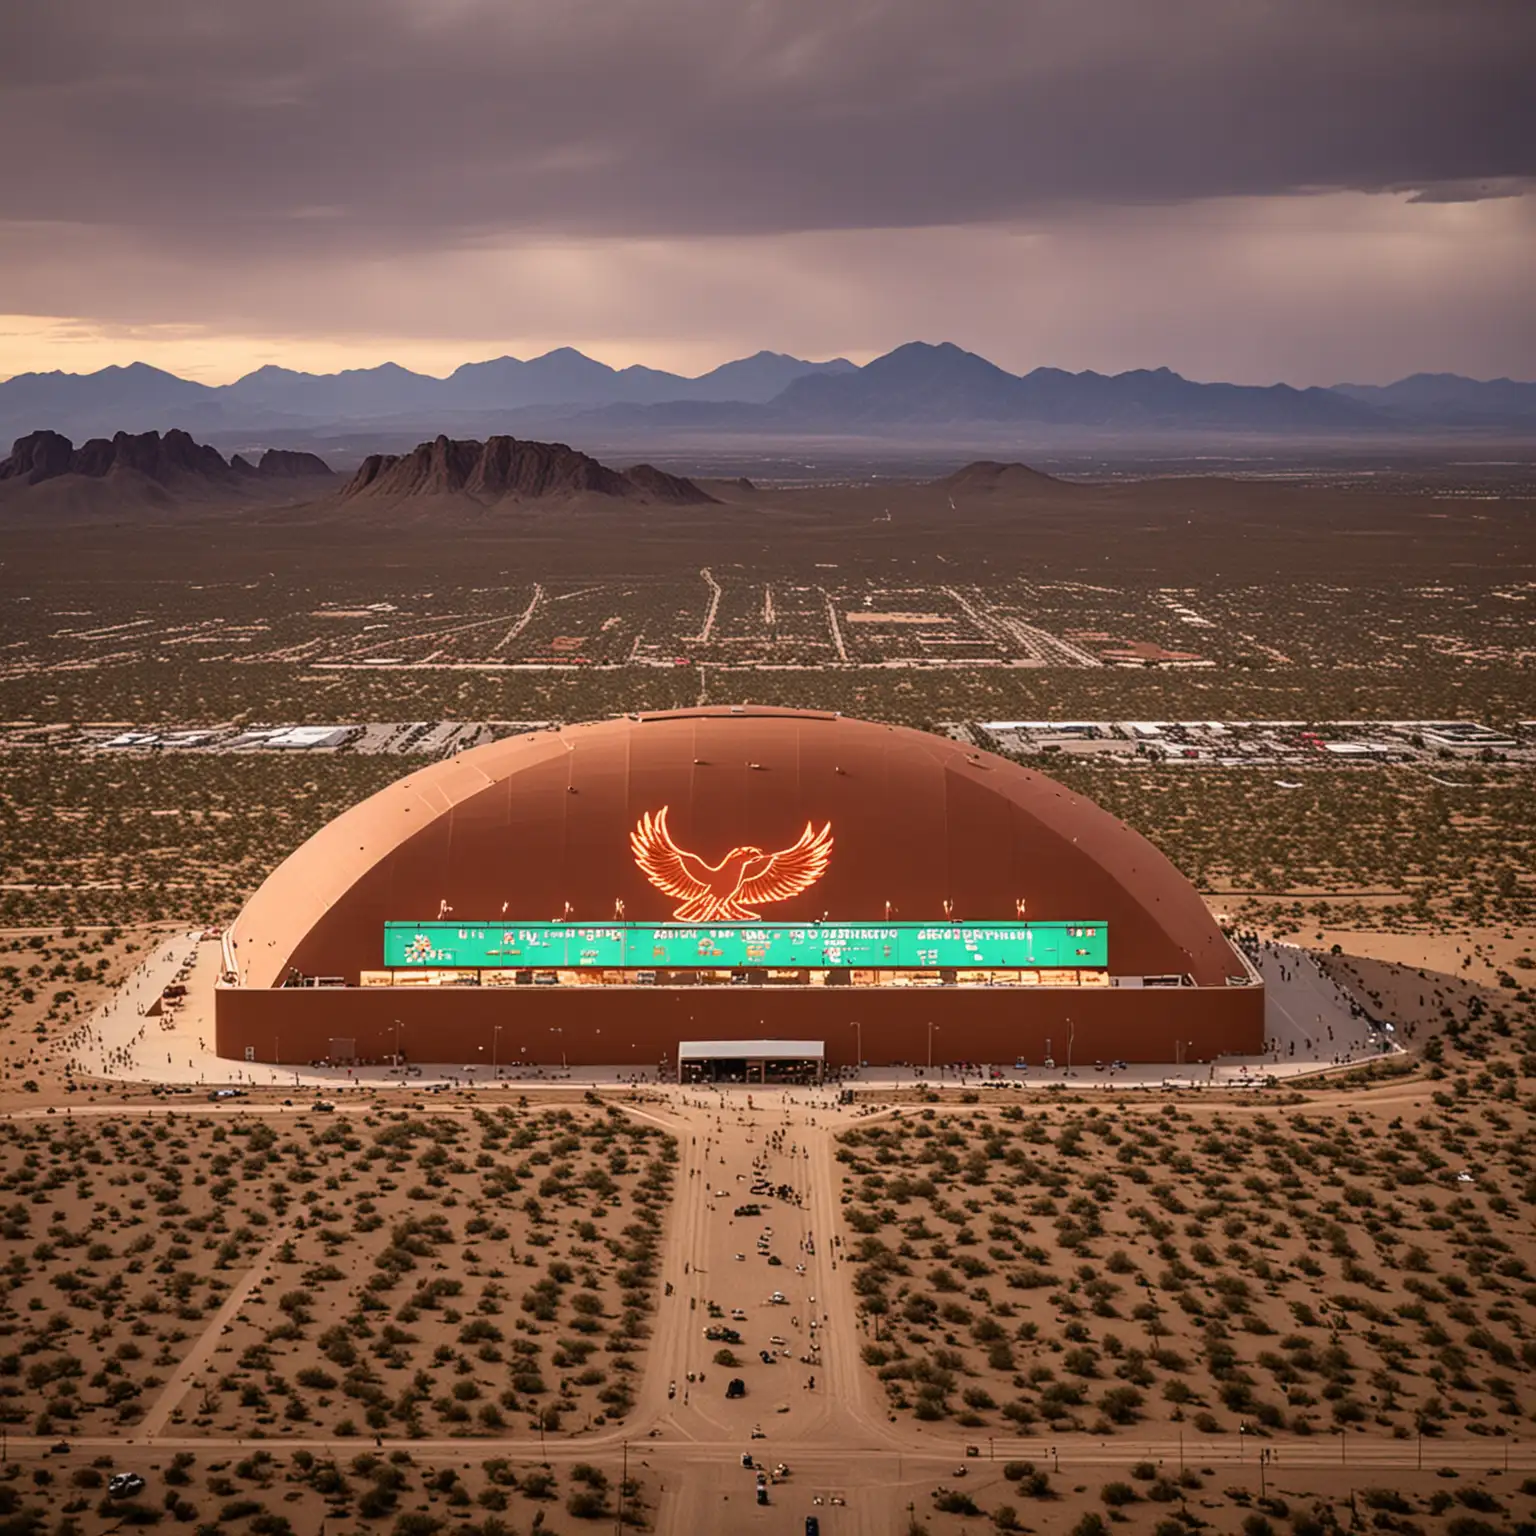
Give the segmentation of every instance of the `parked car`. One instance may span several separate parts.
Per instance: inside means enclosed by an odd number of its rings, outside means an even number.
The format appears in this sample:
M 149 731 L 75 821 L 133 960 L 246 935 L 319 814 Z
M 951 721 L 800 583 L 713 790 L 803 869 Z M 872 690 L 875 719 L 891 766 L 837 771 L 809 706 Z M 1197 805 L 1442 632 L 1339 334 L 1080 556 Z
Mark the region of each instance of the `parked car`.
M 746 1394 L 745 1382 L 740 1378 L 732 1378 L 727 1385 L 726 1394 L 727 1399 L 743 1398 Z
M 143 1491 L 146 1485 L 144 1478 L 136 1473 L 118 1473 L 111 1478 L 108 1485 L 108 1497 L 115 1499 L 124 1499 L 131 1498 Z

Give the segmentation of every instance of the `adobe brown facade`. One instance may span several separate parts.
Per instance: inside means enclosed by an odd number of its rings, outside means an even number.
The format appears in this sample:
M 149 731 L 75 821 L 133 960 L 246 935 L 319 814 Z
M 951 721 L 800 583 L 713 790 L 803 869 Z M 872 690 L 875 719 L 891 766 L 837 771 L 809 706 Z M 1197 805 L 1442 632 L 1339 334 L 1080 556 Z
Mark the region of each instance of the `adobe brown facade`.
M 226 936 L 233 983 L 218 990 L 218 1053 L 264 1061 L 310 1061 L 329 1055 L 332 1040 L 351 1040 L 361 1058 L 391 1054 L 399 1019 L 402 1051 L 414 1061 L 536 1063 L 657 1065 L 686 1038 L 824 1038 L 829 1065 L 853 1063 L 858 1038 L 869 1063 L 926 1062 L 931 1023 L 934 1061 L 1064 1058 L 1177 1062 L 1258 1051 L 1263 1035 L 1263 992 L 1186 880 L 1138 833 L 1054 781 L 950 739 L 820 713 L 708 707 L 517 736 L 418 771 L 340 816 L 292 855 L 253 896 Z M 642 815 L 666 806 L 676 842 L 713 863 L 734 847 L 789 848 L 808 823 L 831 826 L 833 849 L 824 871 L 805 891 L 762 908 L 763 921 L 1016 921 L 1106 922 L 1110 977 L 1138 985 L 977 987 L 742 986 L 358 987 L 360 973 L 380 969 L 385 920 L 522 921 L 671 921 L 675 902 L 650 882 L 635 860 L 629 836 Z M 282 985 L 302 977 L 337 978 L 344 986 Z M 1185 985 L 1141 987 L 1145 976 L 1185 978 Z

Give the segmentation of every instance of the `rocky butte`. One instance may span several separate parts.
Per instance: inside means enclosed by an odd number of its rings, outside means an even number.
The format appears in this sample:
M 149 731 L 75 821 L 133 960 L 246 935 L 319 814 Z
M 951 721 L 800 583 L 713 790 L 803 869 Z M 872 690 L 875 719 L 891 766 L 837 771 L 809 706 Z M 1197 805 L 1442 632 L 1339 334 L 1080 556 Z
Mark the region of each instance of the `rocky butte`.
M 163 486 L 175 486 L 194 479 L 226 483 L 238 478 L 261 480 L 318 479 L 333 474 L 326 462 L 314 454 L 281 450 L 267 450 L 256 465 L 238 455 L 228 464 L 216 449 L 196 442 L 187 432 L 173 428 L 162 435 L 154 431 L 137 434 L 118 432 L 111 438 L 93 438 L 77 449 L 68 437 L 50 430 L 36 431 L 16 440 L 9 457 L 0 462 L 0 481 L 19 481 L 30 487 L 67 476 L 101 479 L 126 474 L 138 475 Z
M 525 441 L 497 435 L 485 441 L 451 439 L 441 435 L 404 455 L 373 455 L 366 459 L 341 493 L 342 499 L 364 497 L 397 500 L 431 497 L 465 497 L 487 504 L 504 500 L 549 499 L 587 494 L 678 504 L 712 504 L 715 500 L 689 479 L 673 476 L 645 463 L 619 472 L 564 444 Z

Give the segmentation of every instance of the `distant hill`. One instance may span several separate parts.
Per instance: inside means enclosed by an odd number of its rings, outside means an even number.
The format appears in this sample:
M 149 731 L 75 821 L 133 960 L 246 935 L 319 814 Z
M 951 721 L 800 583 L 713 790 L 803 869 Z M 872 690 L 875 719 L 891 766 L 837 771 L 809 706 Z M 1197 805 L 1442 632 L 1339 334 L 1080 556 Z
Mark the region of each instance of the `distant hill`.
M 1016 375 L 952 343 L 908 342 L 860 367 L 841 357 L 819 363 L 765 350 L 692 378 L 640 365 L 616 369 L 566 346 L 528 360 L 509 356 L 464 364 L 443 380 L 389 363 L 325 375 L 265 366 L 226 386 L 205 386 L 139 363 L 89 374 L 31 373 L 0 382 L 0 441 L 44 428 L 76 438 L 163 428 L 169 421 L 202 438 L 238 442 L 256 436 L 294 448 L 325 436 L 383 435 L 386 445 L 408 444 L 435 432 L 478 441 L 512 432 L 521 437 L 602 437 L 643 442 L 676 433 L 804 439 L 828 434 L 951 440 L 979 428 L 978 440 L 1005 437 L 1015 430 L 1096 440 L 1106 436 L 1389 438 L 1409 431 L 1536 436 L 1536 384 L 1423 373 L 1391 384 L 1301 388 L 1193 381 L 1163 367 L 1112 374 L 1041 367 Z
M 971 463 L 949 475 L 932 482 L 933 488 L 954 497 L 973 496 L 1013 496 L 1035 492 L 1062 492 L 1073 494 L 1076 488 L 1068 483 L 1018 462 L 1004 463 L 984 460 Z
M 714 504 L 714 499 L 692 482 L 642 464 L 621 473 L 564 444 L 521 441 L 501 435 L 482 442 L 440 436 L 405 455 L 371 455 L 340 493 L 342 499 L 370 498 L 394 502 L 437 497 L 466 498 L 486 505 L 505 500 L 539 500 L 587 494 L 679 504 Z
M 235 454 L 230 462 L 230 469 L 239 474 L 272 481 L 312 479 L 334 477 L 334 472 L 325 461 L 313 453 L 279 449 L 267 449 L 256 464 L 251 464 L 241 455 Z

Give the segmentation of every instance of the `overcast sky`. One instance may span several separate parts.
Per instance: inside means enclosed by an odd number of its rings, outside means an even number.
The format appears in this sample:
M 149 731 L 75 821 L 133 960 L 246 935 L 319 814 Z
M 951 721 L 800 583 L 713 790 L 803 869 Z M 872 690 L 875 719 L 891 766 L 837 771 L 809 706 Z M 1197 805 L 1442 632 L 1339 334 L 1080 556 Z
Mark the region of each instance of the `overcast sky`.
M 1012 369 L 1171 366 L 1193 377 L 1304 383 L 1385 380 L 1421 369 L 1536 378 L 1536 0 L 15 0 L 0 8 L 0 141 L 11 150 L 0 213 L 0 376 L 33 368 L 87 369 L 138 358 L 216 383 L 268 361 L 317 370 L 394 360 L 435 373 L 472 359 L 571 344 L 602 358 L 696 371 L 761 348 L 864 360 L 908 339 L 955 340 Z

